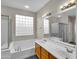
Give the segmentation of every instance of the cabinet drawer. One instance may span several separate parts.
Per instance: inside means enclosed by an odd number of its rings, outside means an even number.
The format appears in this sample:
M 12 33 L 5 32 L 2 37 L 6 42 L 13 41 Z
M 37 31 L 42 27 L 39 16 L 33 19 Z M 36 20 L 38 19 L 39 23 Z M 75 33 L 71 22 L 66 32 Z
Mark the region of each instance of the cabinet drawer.
M 45 49 L 41 48 L 41 54 L 48 56 L 48 53 Z

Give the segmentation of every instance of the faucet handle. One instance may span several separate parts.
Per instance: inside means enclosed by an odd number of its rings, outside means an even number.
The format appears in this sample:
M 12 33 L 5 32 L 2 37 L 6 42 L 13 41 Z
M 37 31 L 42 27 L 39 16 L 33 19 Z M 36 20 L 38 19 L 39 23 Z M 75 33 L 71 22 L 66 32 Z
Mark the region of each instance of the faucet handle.
M 65 47 L 67 52 L 69 53 L 73 53 L 73 50 L 69 49 L 66 47 Z

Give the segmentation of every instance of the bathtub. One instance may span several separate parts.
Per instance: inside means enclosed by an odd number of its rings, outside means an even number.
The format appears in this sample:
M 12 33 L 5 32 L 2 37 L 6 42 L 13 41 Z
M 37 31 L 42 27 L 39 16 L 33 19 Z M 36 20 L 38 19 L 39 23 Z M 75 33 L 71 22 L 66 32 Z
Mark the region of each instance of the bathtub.
M 30 39 L 28 40 L 16 41 L 11 43 L 10 48 L 11 55 L 11 59 L 23 59 L 29 57 L 33 55 L 35 55 L 35 39 Z

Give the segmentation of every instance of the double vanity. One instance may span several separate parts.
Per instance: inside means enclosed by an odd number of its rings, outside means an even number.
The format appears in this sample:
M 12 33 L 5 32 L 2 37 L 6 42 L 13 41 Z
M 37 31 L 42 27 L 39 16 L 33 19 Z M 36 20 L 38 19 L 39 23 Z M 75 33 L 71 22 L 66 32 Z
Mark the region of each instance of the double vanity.
M 35 42 L 35 52 L 39 59 L 76 59 L 76 55 L 75 57 L 76 53 L 76 49 L 75 51 L 76 48 L 74 46 L 70 46 L 72 47 L 68 49 L 68 44 L 66 47 L 65 44 L 64 44 L 60 42 L 55 41 L 57 40 L 53 40 L 49 39 L 49 40 L 44 39 L 40 39 L 36 41 Z

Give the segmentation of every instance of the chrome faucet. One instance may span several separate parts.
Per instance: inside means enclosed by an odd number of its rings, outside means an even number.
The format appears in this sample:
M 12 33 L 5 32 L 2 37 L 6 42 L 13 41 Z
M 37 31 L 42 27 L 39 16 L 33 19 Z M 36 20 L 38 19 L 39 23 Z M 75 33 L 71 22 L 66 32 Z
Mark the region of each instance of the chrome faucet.
M 69 53 L 73 53 L 73 50 L 70 50 L 66 47 L 65 47 L 67 52 Z
M 21 47 L 17 47 L 15 50 L 15 51 L 20 52 L 21 52 Z
M 48 40 L 44 39 L 45 42 L 48 42 L 46 41 Z

